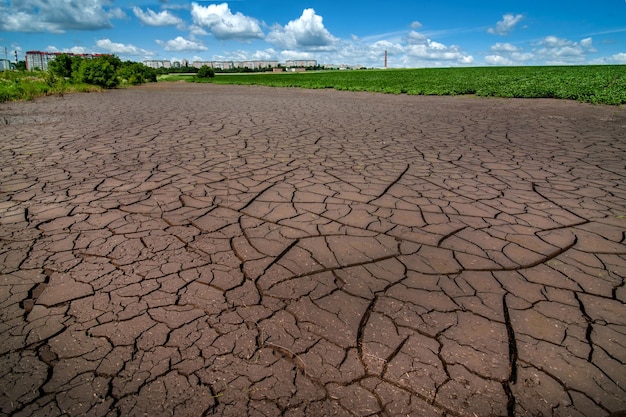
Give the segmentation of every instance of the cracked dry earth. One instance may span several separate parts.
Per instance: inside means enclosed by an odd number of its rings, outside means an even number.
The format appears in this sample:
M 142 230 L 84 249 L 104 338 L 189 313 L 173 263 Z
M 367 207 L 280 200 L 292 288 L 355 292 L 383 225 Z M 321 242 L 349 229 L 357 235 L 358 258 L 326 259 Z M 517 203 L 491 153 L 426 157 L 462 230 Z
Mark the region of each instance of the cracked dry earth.
M 626 408 L 626 183 L 626 110 L 564 101 L 394 96 L 363 93 L 181 84 L 160 84 L 96 94 L 79 94 L 0 106 L 1 235 L 0 413 L 17 416 L 511 416 L 604 416 Z

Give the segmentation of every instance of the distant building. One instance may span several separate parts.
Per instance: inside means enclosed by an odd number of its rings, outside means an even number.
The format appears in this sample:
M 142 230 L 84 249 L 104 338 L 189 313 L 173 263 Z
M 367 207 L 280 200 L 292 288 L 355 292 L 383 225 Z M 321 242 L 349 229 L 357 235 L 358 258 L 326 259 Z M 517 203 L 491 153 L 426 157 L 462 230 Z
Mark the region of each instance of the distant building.
M 143 63 L 147 67 L 156 69 L 161 68 L 171 68 L 172 66 L 172 62 L 167 60 L 147 60 L 143 61 Z
M 63 52 L 55 52 L 33 51 L 27 51 L 25 59 L 26 69 L 30 71 L 36 70 L 40 70 L 45 71 L 48 69 L 48 63 L 59 55 L 64 55 L 75 56 L 89 59 L 101 56 L 107 56 L 110 54 L 78 54 Z
M 290 68 L 301 67 L 313 67 L 317 66 L 317 61 L 315 60 L 288 60 L 285 62 L 285 66 Z
M 225 70 L 234 68 L 234 65 L 232 61 L 195 61 L 192 63 L 192 67 L 199 68 L 203 66 L 207 66 L 211 68 Z
M 13 69 L 15 68 L 15 64 L 13 64 L 7 59 L 0 59 L 0 71 L 4 71 Z
M 225 70 L 230 70 L 238 68 L 260 69 L 269 68 L 277 68 L 279 65 L 278 61 L 260 60 L 253 60 L 249 61 L 193 61 L 192 67 L 199 68 L 205 65 L 212 68 L 216 69 Z
M 345 70 L 362 68 L 362 65 L 358 65 L 336 64 L 324 64 L 322 68 L 326 69 Z
M 258 60 L 254 60 L 252 61 L 243 61 L 235 62 L 235 68 L 243 68 L 256 69 L 273 68 L 277 68 L 279 64 L 278 61 Z

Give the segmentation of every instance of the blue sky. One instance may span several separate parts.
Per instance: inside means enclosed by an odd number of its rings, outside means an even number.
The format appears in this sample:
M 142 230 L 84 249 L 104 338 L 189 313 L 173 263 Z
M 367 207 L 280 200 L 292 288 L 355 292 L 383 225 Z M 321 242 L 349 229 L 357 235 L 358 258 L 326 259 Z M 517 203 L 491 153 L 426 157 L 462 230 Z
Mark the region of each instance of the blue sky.
M 125 60 L 142 61 L 148 59 L 187 60 L 241 60 L 264 59 L 282 62 L 291 59 L 314 59 L 323 64 L 342 64 L 383 67 L 384 50 L 388 51 L 389 67 L 439 67 L 501 65 L 601 64 L 626 64 L 626 0 L 567 1 L 533 0 L 415 0 L 411 1 L 275 0 L 188 1 L 182 0 L 0 0 L 0 48 L 6 48 L 12 61 L 16 50 L 21 60 L 27 50 L 56 51 L 80 53 L 113 53 Z

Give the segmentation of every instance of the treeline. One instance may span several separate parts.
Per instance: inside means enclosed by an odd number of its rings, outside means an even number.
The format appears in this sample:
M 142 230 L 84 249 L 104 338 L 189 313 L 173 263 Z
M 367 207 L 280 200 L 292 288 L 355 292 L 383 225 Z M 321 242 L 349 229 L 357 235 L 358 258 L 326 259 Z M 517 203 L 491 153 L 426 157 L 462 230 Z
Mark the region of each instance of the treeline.
M 66 54 L 60 54 L 48 63 L 48 70 L 51 75 L 72 82 L 90 84 L 105 88 L 114 88 L 122 84 L 127 84 L 136 85 L 148 82 L 157 82 L 157 71 L 141 63 L 129 61 L 124 62 L 115 55 L 103 55 L 92 58 L 88 58 Z
M 258 68 L 240 67 L 226 69 L 207 67 L 212 69 L 214 73 L 223 73 L 227 74 L 232 73 L 255 73 L 272 72 L 275 68 L 268 65 L 268 67 L 256 67 Z M 197 74 L 200 69 L 192 66 L 181 66 L 179 67 L 170 67 L 168 68 L 162 67 L 155 70 L 159 75 L 176 74 L 183 73 L 190 74 L 192 73 Z M 305 67 L 307 71 L 323 70 L 325 68 L 319 64 L 315 66 Z M 279 64 L 276 68 L 280 68 L 287 70 L 288 68 Z

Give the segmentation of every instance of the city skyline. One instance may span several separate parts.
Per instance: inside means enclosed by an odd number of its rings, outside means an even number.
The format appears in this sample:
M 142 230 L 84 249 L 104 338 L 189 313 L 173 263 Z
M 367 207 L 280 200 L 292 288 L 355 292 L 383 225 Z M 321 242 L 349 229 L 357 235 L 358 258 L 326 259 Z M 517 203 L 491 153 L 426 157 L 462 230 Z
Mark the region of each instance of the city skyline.
M 370 1 L 348 2 L 275 0 L 269 1 L 238 0 L 227 2 L 214 1 L 148 0 L 137 3 L 102 0 L 24 0 L 20 1 L 0 0 L 0 43 L 12 61 L 16 50 L 21 60 L 28 50 L 80 53 L 110 53 L 132 61 L 159 60 L 180 61 L 315 60 L 321 64 L 339 64 L 381 67 L 387 50 L 389 67 L 438 67 L 504 65 L 626 64 L 626 0 L 605 0 L 598 6 L 580 0 L 557 4 L 532 0 L 523 2 L 484 1 L 479 3 L 459 0 L 383 3 Z

